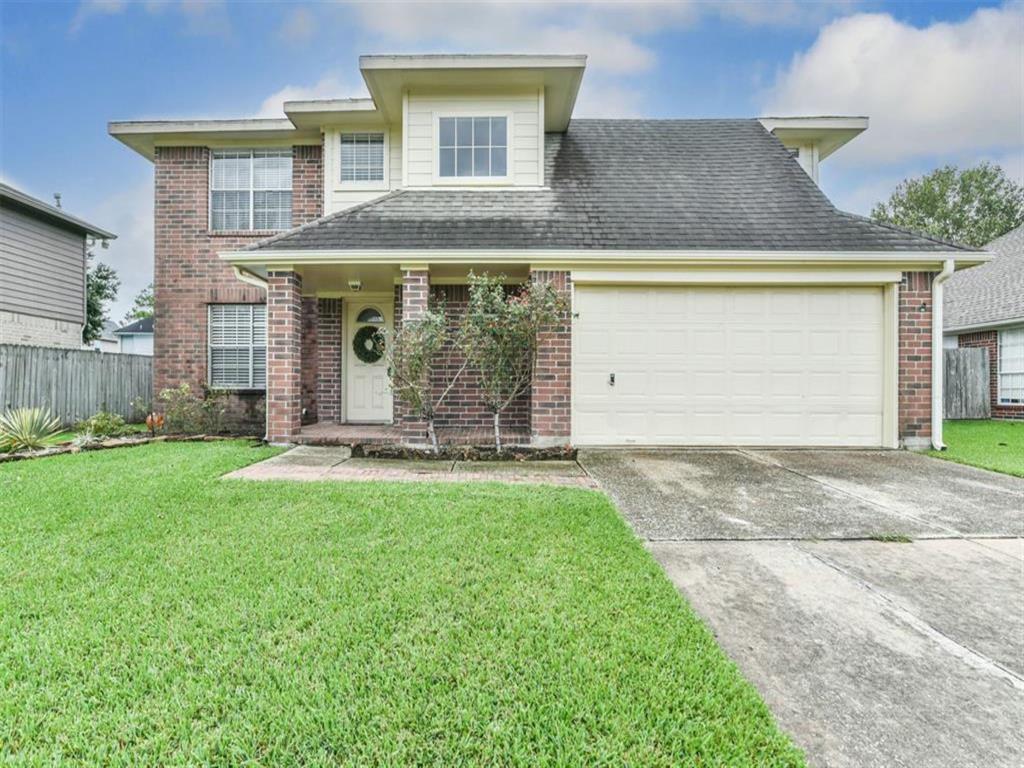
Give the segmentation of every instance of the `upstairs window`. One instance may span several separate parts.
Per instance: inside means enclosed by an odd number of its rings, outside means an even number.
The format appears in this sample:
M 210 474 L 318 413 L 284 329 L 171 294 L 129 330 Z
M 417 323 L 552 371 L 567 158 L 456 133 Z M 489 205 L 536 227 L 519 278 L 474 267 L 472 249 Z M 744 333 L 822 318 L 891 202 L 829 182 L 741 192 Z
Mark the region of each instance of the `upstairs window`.
M 441 117 L 438 122 L 439 138 L 439 156 L 438 175 L 443 178 L 468 177 L 507 177 L 507 117 Z
M 1000 404 L 1024 404 L 1024 327 L 1000 331 L 998 335 L 998 398 Z
M 341 133 L 341 180 L 343 184 L 349 183 L 384 182 L 384 133 Z
M 208 340 L 208 359 L 209 381 L 211 388 L 235 389 L 265 389 L 267 364 L 266 305 L 240 304 L 209 305 Z
M 281 230 L 290 228 L 292 219 L 292 150 L 232 150 L 214 150 L 211 165 L 211 229 L 217 231 Z

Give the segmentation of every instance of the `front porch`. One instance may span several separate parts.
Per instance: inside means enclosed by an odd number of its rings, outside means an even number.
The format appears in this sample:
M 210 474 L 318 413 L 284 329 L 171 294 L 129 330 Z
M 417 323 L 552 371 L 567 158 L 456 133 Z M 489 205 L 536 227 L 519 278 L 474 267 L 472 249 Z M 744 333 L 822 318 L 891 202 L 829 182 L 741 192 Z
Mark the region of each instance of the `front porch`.
M 282 267 L 272 264 L 246 266 L 247 275 L 267 279 L 267 440 L 279 444 L 332 445 L 425 445 L 428 441 L 426 424 L 391 397 L 385 358 L 359 353 L 368 325 L 391 331 L 407 319 L 421 316 L 433 294 L 443 302 L 451 325 L 455 328 L 468 303 L 468 266 L 435 268 L 429 264 L 337 263 Z M 501 441 L 511 447 L 566 445 L 569 441 L 569 323 L 543 343 L 532 388 L 502 413 Z M 485 406 L 476 375 L 467 370 L 439 409 L 435 424 L 441 445 L 493 446 L 492 414 Z M 567 272 L 529 272 L 522 264 L 476 265 L 476 271 L 503 274 L 516 281 L 535 279 L 557 280 L 561 289 L 569 289 Z M 453 371 L 461 368 L 460 352 L 451 344 L 432 374 L 432 386 L 440 394 Z

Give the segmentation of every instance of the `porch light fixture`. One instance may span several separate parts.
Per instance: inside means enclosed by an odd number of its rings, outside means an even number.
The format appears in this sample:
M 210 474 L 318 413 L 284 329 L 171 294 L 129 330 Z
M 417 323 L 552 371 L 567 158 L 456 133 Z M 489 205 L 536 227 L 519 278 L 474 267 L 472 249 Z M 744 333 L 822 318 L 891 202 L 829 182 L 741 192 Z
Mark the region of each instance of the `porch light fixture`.
M 348 281 L 348 286 L 350 290 L 354 292 L 358 292 L 362 290 L 362 284 L 360 280 L 354 279 Z

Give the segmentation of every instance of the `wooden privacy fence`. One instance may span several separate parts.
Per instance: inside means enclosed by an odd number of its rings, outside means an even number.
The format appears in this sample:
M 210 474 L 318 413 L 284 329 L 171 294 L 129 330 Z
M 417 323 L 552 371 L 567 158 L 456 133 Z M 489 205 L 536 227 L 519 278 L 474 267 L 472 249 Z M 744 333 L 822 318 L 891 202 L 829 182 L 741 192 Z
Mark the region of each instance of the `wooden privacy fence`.
M 71 424 L 103 410 L 119 414 L 127 420 L 133 416 L 132 401 L 141 398 L 148 404 L 152 396 L 152 358 L 148 356 L 101 353 L 87 350 L 72 350 L 18 345 L 0 345 L 0 410 L 25 407 L 45 407 L 65 424 Z
M 989 355 L 987 350 L 982 348 L 943 349 L 944 369 L 944 411 L 946 419 L 987 419 L 991 417 Z

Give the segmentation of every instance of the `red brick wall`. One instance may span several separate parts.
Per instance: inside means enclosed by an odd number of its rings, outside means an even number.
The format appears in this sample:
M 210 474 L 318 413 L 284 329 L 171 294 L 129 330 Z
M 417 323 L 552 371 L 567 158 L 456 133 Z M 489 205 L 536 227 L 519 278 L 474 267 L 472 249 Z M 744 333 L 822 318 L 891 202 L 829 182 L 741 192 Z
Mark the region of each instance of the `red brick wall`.
M 931 289 L 932 273 L 920 272 L 906 272 L 903 276 L 899 292 L 899 362 L 898 385 L 899 435 L 901 439 L 916 443 L 931 437 L 932 294 Z
M 449 393 L 437 414 L 436 424 L 439 429 L 454 428 L 491 429 L 492 417 L 482 400 L 479 388 L 479 374 L 472 369 L 467 369 Z M 432 373 L 432 390 L 438 397 L 465 361 L 454 342 L 468 303 L 468 285 L 444 285 L 430 287 L 430 292 L 434 298 L 444 302 L 449 328 L 449 338 L 443 351 L 443 361 Z M 523 433 L 528 432 L 530 421 L 530 395 L 526 393 L 508 407 L 502 414 L 501 429 Z M 394 408 L 395 422 L 403 424 L 403 436 L 408 440 L 425 439 L 425 425 L 404 416 L 402 403 L 396 400 Z M 394 321 L 397 327 L 403 319 L 403 286 L 395 286 Z M 417 305 L 423 297 L 417 296 Z
M 154 397 L 163 389 L 187 383 L 196 391 L 201 391 L 207 381 L 207 305 L 214 303 L 264 303 L 264 291 L 236 280 L 231 268 L 219 260 L 216 252 L 241 248 L 264 237 L 269 233 L 210 233 L 209 228 L 209 149 L 202 147 L 158 147 L 154 163 L 155 194 L 154 325 Z M 300 224 L 322 215 L 322 149 L 318 146 L 293 148 L 293 224 Z M 264 431 L 264 392 L 235 392 L 230 399 L 233 428 Z
M 534 442 L 569 442 L 571 435 L 571 359 L 572 337 L 571 318 L 567 312 L 562 321 L 542 334 L 538 348 L 538 355 L 533 378 L 531 397 L 531 433 Z M 571 298 L 572 289 L 570 272 L 565 271 L 536 271 L 531 274 L 531 279 L 552 284 L 557 290 Z
M 306 296 L 301 299 L 301 356 L 302 366 L 301 381 L 302 403 L 302 424 L 315 423 L 318 419 L 318 403 L 317 396 L 319 369 L 318 328 L 319 330 L 318 302 L 316 296 Z
M 317 416 L 319 421 L 330 422 L 339 422 L 341 418 L 342 372 L 342 311 L 343 303 L 341 299 L 320 299 L 318 307 L 316 382 Z M 304 366 L 308 366 L 310 361 L 304 359 Z
M 268 273 L 267 310 L 267 439 L 272 442 L 284 443 L 291 442 L 297 433 L 301 424 L 302 371 L 303 366 L 301 354 L 303 329 L 301 288 L 303 282 L 298 274 L 291 271 L 277 271 Z
M 990 396 L 992 417 L 998 419 L 1024 419 L 1024 405 L 1000 405 L 998 395 L 998 366 L 999 362 L 998 347 L 998 331 L 993 330 L 958 335 L 958 347 L 963 348 L 982 348 L 988 351 L 990 367 Z

